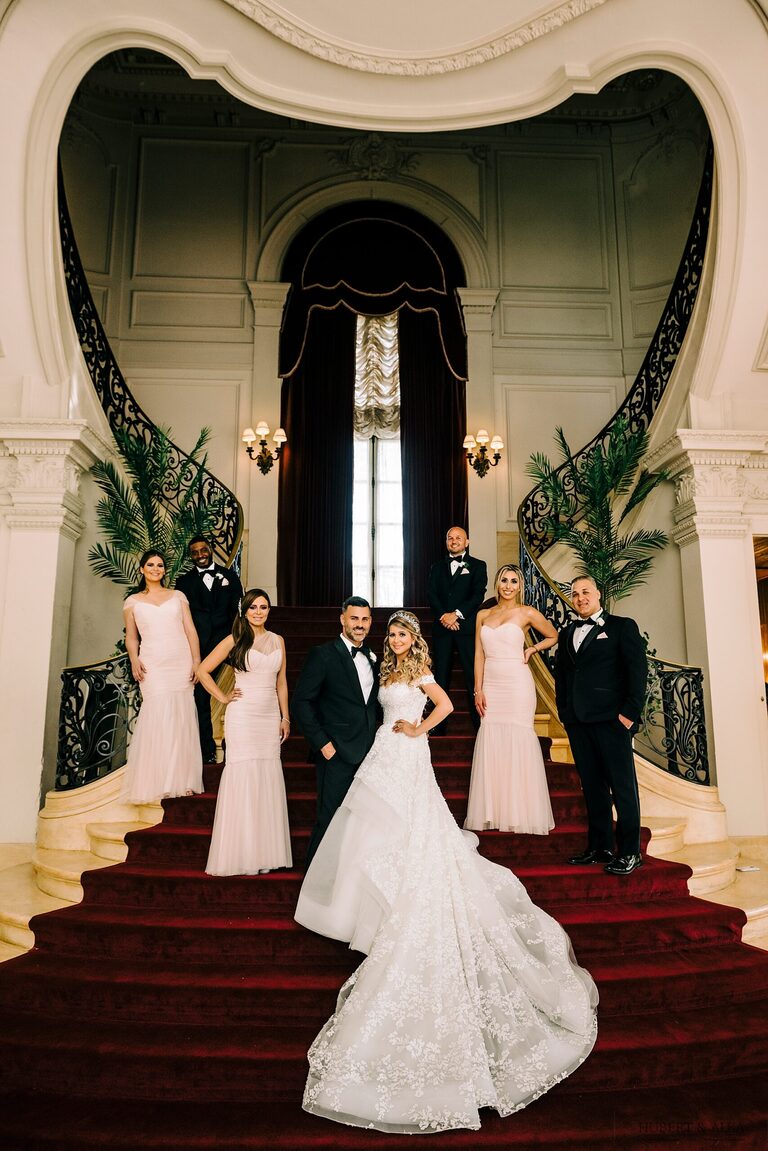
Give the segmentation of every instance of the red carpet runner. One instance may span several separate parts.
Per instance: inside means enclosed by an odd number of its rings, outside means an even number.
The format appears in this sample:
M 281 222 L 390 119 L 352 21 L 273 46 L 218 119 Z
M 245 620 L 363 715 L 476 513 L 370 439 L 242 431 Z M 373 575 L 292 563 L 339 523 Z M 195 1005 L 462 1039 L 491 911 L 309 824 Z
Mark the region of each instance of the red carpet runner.
M 360 957 L 297 926 L 291 919 L 302 871 L 221 880 L 203 874 L 220 768 L 208 774 L 206 795 L 165 801 L 163 824 L 131 835 L 126 863 L 84 874 L 84 903 L 33 919 L 37 945 L 33 952 L 0 965 L 0 1146 L 6 1151 L 69 1151 L 165 1148 L 174 1151 L 256 1151 L 262 1149 L 544 1148 L 577 1151 L 666 1148 L 764 1150 L 768 1144 L 768 954 L 739 943 L 744 914 L 688 896 L 686 867 L 652 859 L 626 880 L 608 876 L 599 868 L 575 869 L 562 861 L 586 842 L 581 797 L 572 768 L 549 762 L 548 771 L 557 827 L 549 838 L 489 833 L 482 837 L 481 852 L 514 868 L 534 898 L 569 930 L 578 959 L 594 976 L 600 988 L 599 1038 L 595 1051 L 578 1072 L 523 1112 L 504 1121 L 487 1112 L 481 1131 L 411 1138 L 347 1128 L 305 1115 L 300 1108 L 308 1045 L 333 1006 L 337 990 Z M 458 714 L 448 735 L 431 740 L 437 778 L 458 819 L 465 809 L 472 744 L 468 716 Z M 295 856 L 301 862 L 314 809 L 314 777 L 302 739 L 294 736 L 283 749 Z M 275 610 L 272 623 L 286 638 L 292 680 L 310 644 L 334 636 L 337 614 L 327 609 Z M 384 613 L 377 612 L 371 640 L 380 652 Z

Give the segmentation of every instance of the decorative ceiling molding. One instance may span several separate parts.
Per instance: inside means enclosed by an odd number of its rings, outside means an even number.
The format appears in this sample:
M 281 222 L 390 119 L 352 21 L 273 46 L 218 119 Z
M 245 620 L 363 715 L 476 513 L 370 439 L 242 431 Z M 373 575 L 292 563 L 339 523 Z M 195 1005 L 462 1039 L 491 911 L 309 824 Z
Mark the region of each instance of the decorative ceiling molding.
M 459 50 L 430 57 L 405 53 L 371 52 L 360 46 L 353 46 L 330 35 L 322 37 L 315 28 L 292 16 L 278 5 L 264 0 L 223 0 L 228 4 L 273 35 L 302 51 L 323 60 L 346 68 L 373 73 L 408 76 L 424 76 L 442 74 L 463 70 L 494 60 L 563 26 L 607 2 L 607 0 L 569 0 L 553 3 L 551 9 L 523 23 L 507 28 L 492 38 L 465 46 Z

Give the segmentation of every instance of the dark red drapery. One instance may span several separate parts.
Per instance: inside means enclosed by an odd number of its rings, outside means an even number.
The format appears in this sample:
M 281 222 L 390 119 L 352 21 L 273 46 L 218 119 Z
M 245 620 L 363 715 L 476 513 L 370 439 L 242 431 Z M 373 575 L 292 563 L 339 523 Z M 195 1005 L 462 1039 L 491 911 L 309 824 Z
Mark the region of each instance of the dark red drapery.
M 282 383 L 281 419 L 287 438 L 280 461 L 278 501 L 278 536 L 277 569 L 279 602 L 284 605 L 315 605 L 338 604 L 351 593 L 352 507 L 355 314 L 342 305 L 331 311 L 312 311 L 303 355 L 298 369 Z
M 426 603 L 427 580 L 431 564 L 444 553 L 444 537 L 452 525 L 467 526 L 467 467 L 462 445 L 466 430 L 465 382 L 452 375 L 437 350 L 439 337 L 436 319 L 432 313 L 415 313 L 406 307 L 399 312 L 399 342 L 401 397 L 401 444 L 403 479 L 404 544 L 404 602 L 414 606 Z

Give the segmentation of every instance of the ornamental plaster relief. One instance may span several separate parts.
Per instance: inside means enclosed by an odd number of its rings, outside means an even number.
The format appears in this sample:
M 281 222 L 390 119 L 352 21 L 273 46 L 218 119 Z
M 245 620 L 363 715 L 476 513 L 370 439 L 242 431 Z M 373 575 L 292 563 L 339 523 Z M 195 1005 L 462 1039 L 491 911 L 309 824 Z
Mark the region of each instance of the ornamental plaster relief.
M 311 26 L 278 5 L 261 0 L 223 0 L 228 4 L 273 35 L 301 51 L 325 61 L 354 70 L 387 75 L 422 76 L 442 74 L 464 70 L 497 59 L 570 23 L 579 17 L 603 5 L 608 0 L 568 0 L 564 3 L 552 3 L 547 11 L 541 12 L 541 5 L 537 14 L 478 42 L 463 45 L 452 51 L 436 55 L 400 54 L 369 50 L 358 44 L 347 42 L 329 34 L 321 35 L 316 27 Z
M 768 514 L 768 437 L 763 433 L 680 429 L 678 433 L 649 456 L 647 462 L 650 470 L 665 470 L 675 484 L 675 501 L 673 538 L 680 547 L 700 538 L 737 538 L 752 533 L 752 515 Z
M 109 448 L 83 421 L 47 420 L 9 420 L 0 425 L 0 449 L 6 453 L 0 457 L 0 490 L 4 498 L 0 502 L 0 511 L 9 527 L 16 530 L 56 530 L 73 540 L 77 540 L 85 526 L 81 517 L 83 506 L 80 496 L 80 483 L 83 473 L 91 467 L 98 455 L 108 454 Z

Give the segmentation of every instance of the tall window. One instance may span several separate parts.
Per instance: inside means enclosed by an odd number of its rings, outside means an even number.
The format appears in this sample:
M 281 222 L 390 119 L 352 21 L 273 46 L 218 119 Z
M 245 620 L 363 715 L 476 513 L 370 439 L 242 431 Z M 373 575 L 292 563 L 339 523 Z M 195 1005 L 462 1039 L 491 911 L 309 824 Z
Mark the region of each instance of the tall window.
M 401 606 L 403 598 L 403 500 L 400 443 L 400 399 L 397 313 L 381 317 L 358 316 L 356 334 L 352 566 L 354 593 L 366 597 L 374 605 Z

